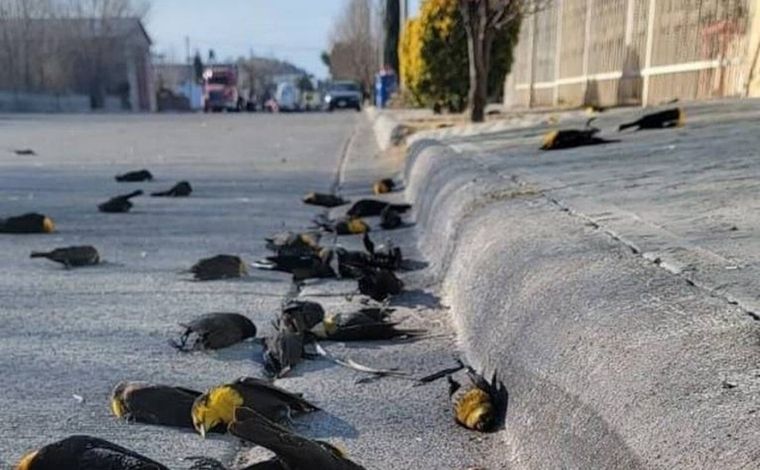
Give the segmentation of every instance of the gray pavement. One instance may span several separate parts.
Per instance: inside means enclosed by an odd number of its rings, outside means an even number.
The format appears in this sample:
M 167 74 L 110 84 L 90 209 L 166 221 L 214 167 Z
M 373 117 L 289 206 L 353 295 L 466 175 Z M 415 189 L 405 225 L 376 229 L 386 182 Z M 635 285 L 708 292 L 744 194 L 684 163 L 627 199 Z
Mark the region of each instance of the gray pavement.
M 58 232 L 48 236 L 0 236 L 0 338 L 0 369 L 3 379 L 4 424 L 0 433 L 0 462 L 11 464 L 25 451 L 77 432 L 96 435 L 135 449 L 174 468 L 181 468 L 179 457 L 201 454 L 230 460 L 238 449 L 235 441 L 218 439 L 201 440 L 198 436 L 163 428 L 119 423 L 110 416 L 106 397 L 115 383 L 124 379 L 153 381 L 201 388 L 261 371 L 251 359 L 257 348 L 249 344 L 212 354 L 177 355 L 165 342 L 178 331 L 177 322 L 211 311 L 238 311 L 248 314 L 265 332 L 289 286 L 286 277 L 254 271 L 246 280 L 198 283 L 182 272 L 200 258 L 220 253 L 238 254 L 250 262 L 265 254 L 262 237 L 285 228 L 298 228 L 308 224 L 315 211 L 299 203 L 305 190 L 328 190 L 335 181 L 337 167 L 357 116 L 353 114 L 322 115 L 32 116 L 0 117 L 0 214 L 41 211 L 57 221 Z M 196 190 L 189 199 L 136 198 L 134 212 L 122 215 L 99 214 L 95 205 L 108 197 L 140 188 L 149 191 L 170 186 L 180 179 L 188 179 Z M 96 244 L 107 262 L 103 266 L 67 271 L 50 262 L 28 259 L 29 251 L 83 243 Z M 148 167 L 158 180 L 145 184 L 118 184 L 112 179 L 116 173 Z M 18 157 L 8 149 L 33 147 L 38 157 Z M 314 396 L 302 383 L 286 385 Z

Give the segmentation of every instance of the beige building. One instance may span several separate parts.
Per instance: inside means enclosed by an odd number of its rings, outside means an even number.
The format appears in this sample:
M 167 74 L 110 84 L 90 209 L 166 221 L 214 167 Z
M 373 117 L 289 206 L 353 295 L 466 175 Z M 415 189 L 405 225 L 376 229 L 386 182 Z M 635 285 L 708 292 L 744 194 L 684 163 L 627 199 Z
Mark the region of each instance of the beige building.
M 654 105 L 676 99 L 692 100 L 725 97 L 760 96 L 760 0 L 554 0 L 550 7 L 524 21 L 512 71 L 505 83 L 505 104 L 514 107 L 533 107 L 595 105 Z

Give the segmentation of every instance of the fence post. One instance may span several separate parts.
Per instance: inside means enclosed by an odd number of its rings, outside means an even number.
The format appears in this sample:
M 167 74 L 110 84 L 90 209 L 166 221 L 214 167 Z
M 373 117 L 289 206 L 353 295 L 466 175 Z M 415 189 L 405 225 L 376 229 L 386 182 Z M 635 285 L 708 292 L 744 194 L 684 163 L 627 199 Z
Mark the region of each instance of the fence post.
M 582 73 L 584 84 L 583 96 L 584 96 L 582 105 L 588 104 L 585 103 L 588 91 L 589 81 L 589 71 L 590 43 L 592 22 L 591 19 L 591 14 L 593 7 L 593 0 L 587 0 L 586 3 L 585 24 L 584 41 L 584 47 L 582 67 Z
M 533 108 L 534 104 L 535 69 L 536 61 L 536 49 L 535 45 L 536 41 L 537 19 L 538 13 L 532 14 L 530 41 L 530 65 L 528 97 L 528 109 Z
M 649 102 L 649 87 L 650 77 L 649 72 L 652 62 L 653 42 L 655 23 L 656 0 L 649 0 L 648 18 L 647 27 L 647 35 L 644 67 L 642 71 L 643 78 L 642 93 L 642 107 L 648 106 Z
M 562 20 L 564 8 L 564 0 L 556 0 L 556 15 L 557 19 L 555 45 L 554 83 L 553 90 L 553 106 L 556 107 L 559 105 L 559 84 L 558 82 L 561 77 L 560 68 L 561 64 L 562 44 L 562 34 L 563 20 Z

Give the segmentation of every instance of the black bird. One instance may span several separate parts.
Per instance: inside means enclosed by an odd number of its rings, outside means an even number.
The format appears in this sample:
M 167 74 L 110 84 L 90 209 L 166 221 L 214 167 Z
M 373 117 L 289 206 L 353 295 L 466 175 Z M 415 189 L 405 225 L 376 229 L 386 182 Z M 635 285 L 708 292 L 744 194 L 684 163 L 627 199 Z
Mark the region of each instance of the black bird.
M 102 212 L 107 213 L 127 213 L 133 206 L 130 199 L 144 194 L 142 190 L 138 190 L 131 193 L 112 198 L 104 203 L 98 205 L 98 209 Z
M 185 197 L 189 196 L 192 192 L 192 188 L 189 182 L 185 181 L 181 181 L 174 186 L 168 190 L 159 192 L 155 192 L 150 195 L 153 197 Z
M 336 277 L 337 259 L 333 251 L 329 249 L 321 249 L 318 253 L 304 254 L 300 255 L 296 254 L 282 254 L 268 257 L 255 263 L 254 266 L 259 269 L 283 272 L 292 274 L 294 280 L 299 281 L 316 278 L 332 278 Z
M 304 337 L 302 333 L 284 329 L 280 329 L 272 336 L 264 339 L 264 344 L 263 357 L 266 371 L 269 376 L 276 378 L 281 378 L 288 374 L 304 357 Z
M 396 270 L 400 269 L 403 262 L 403 257 L 400 247 L 394 246 L 389 242 L 387 244 L 377 247 L 371 239 L 368 233 L 363 236 L 363 244 L 366 251 L 372 256 L 372 265 L 375 267 Z
M 148 170 L 144 169 L 143 170 L 128 172 L 124 174 L 115 176 L 116 182 L 142 182 L 149 181 L 153 180 L 153 176 Z
M 342 198 L 333 194 L 329 194 L 312 192 L 308 194 L 303 198 L 303 202 L 306 204 L 330 208 L 336 207 L 347 204 L 349 201 Z
M 399 322 L 391 322 L 387 319 L 393 311 L 392 309 L 373 308 L 364 308 L 354 312 L 327 315 L 321 323 L 311 328 L 310 332 L 320 339 L 339 341 L 362 341 L 387 340 L 401 337 L 410 338 L 423 335 L 426 331 L 417 329 L 398 329 Z
M 183 460 L 188 460 L 194 462 L 188 470 L 230 470 L 220 462 L 214 459 L 205 457 L 188 457 Z M 242 470 L 290 470 L 281 464 L 277 458 L 272 458 L 272 459 L 265 461 L 252 464 L 241 469 Z
M 92 246 L 72 246 L 70 247 L 58 248 L 48 252 L 32 252 L 30 258 L 45 258 L 63 265 L 68 268 L 95 265 L 100 263 L 100 256 L 96 248 Z
M 249 318 L 237 313 L 210 313 L 199 316 L 188 323 L 180 323 L 185 330 L 177 341 L 171 339 L 170 343 L 179 350 L 184 352 L 225 348 L 256 336 L 257 330 L 255 325 Z
M 16 466 L 16 470 L 169 470 L 165 466 L 133 451 L 99 438 L 82 435 L 75 435 L 45 446 L 24 456 Z
M 635 127 L 639 130 L 656 129 L 660 129 L 676 127 L 682 127 L 685 123 L 686 116 L 683 108 L 673 108 L 645 115 L 638 120 L 620 125 L 618 130 L 619 132 L 629 128 Z
M 363 217 L 378 216 L 382 214 L 383 210 L 389 207 L 400 214 L 406 213 L 412 206 L 408 204 L 393 204 L 382 201 L 370 199 L 363 199 L 354 203 L 345 214 L 351 217 Z
M 350 216 L 335 220 L 331 220 L 321 214 L 314 219 L 314 221 L 317 225 L 326 231 L 340 235 L 345 235 L 362 234 L 370 231 L 369 225 L 360 218 Z
M 467 373 L 469 383 L 464 386 L 454 380 L 449 376 L 449 394 L 453 408 L 455 421 L 460 425 L 468 429 L 483 432 L 493 432 L 502 424 L 506 413 L 508 401 L 508 392 L 502 383 L 498 381 L 495 372 L 489 382 L 468 366 Z
M 37 155 L 35 151 L 31 149 L 17 149 L 13 151 L 15 152 L 14 153 L 19 156 L 35 156 Z
M 287 330 L 302 333 L 308 333 L 313 328 L 324 320 L 325 312 L 323 308 L 319 303 L 310 301 L 291 300 L 283 306 L 279 320 L 278 329 L 283 330 Z
M 28 213 L 18 216 L 11 217 L 4 219 L 0 219 L 0 233 L 13 234 L 23 234 L 52 233 L 55 229 L 55 224 L 52 219 L 44 215 L 36 213 Z
M 380 302 L 384 301 L 393 295 L 397 295 L 401 293 L 403 289 L 403 283 L 391 270 L 378 268 L 364 268 L 361 275 L 358 280 L 358 286 L 360 293 L 367 296 L 376 301 Z
M 202 259 L 190 268 L 190 272 L 194 274 L 195 279 L 202 281 L 215 280 L 244 277 L 248 272 L 246 265 L 240 257 L 232 255 L 218 255 L 213 257 Z
M 403 222 L 400 213 L 395 210 L 390 206 L 388 206 L 382 211 L 381 215 L 381 219 L 380 226 L 385 230 L 392 230 L 401 227 Z
M 316 469 L 333 470 L 364 470 L 361 466 L 349 460 L 341 450 L 325 442 L 310 439 L 300 436 L 268 419 L 263 415 L 248 408 L 242 407 L 235 410 L 233 422 L 229 425 L 229 432 L 240 439 L 250 442 L 268 449 L 276 454 L 274 460 L 280 463 L 284 469 L 293 470 L 312 470 Z M 273 466 L 263 468 L 279 468 Z
M 297 233 L 288 231 L 280 233 L 266 239 L 266 248 L 279 255 L 295 255 L 299 256 L 306 255 L 310 255 L 316 253 L 321 249 L 319 245 L 322 234 L 318 231 L 303 232 Z
M 149 424 L 193 429 L 193 423 L 191 417 L 192 406 L 196 398 L 202 394 L 201 392 L 180 387 L 150 384 L 143 382 L 129 382 L 125 381 L 116 385 L 111 394 L 110 405 L 112 413 L 117 417 L 125 420 Z
M 550 132 L 544 136 L 543 144 L 540 150 L 556 150 L 618 142 L 614 140 L 608 140 L 597 136 L 601 129 L 589 126 L 594 118 L 588 120 L 585 129 L 575 129 L 557 130 Z
M 384 194 L 393 191 L 396 186 L 395 182 L 390 178 L 385 178 L 375 182 L 373 185 L 373 190 L 374 194 Z

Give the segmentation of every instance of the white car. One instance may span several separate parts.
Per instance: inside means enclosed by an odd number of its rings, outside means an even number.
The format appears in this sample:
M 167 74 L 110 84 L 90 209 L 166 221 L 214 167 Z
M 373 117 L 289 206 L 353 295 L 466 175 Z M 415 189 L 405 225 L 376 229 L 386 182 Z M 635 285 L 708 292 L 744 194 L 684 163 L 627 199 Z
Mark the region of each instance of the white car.
M 300 93 L 296 86 L 287 82 L 278 83 L 274 98 L 278 105 L 280 111 L 300 111 Z

